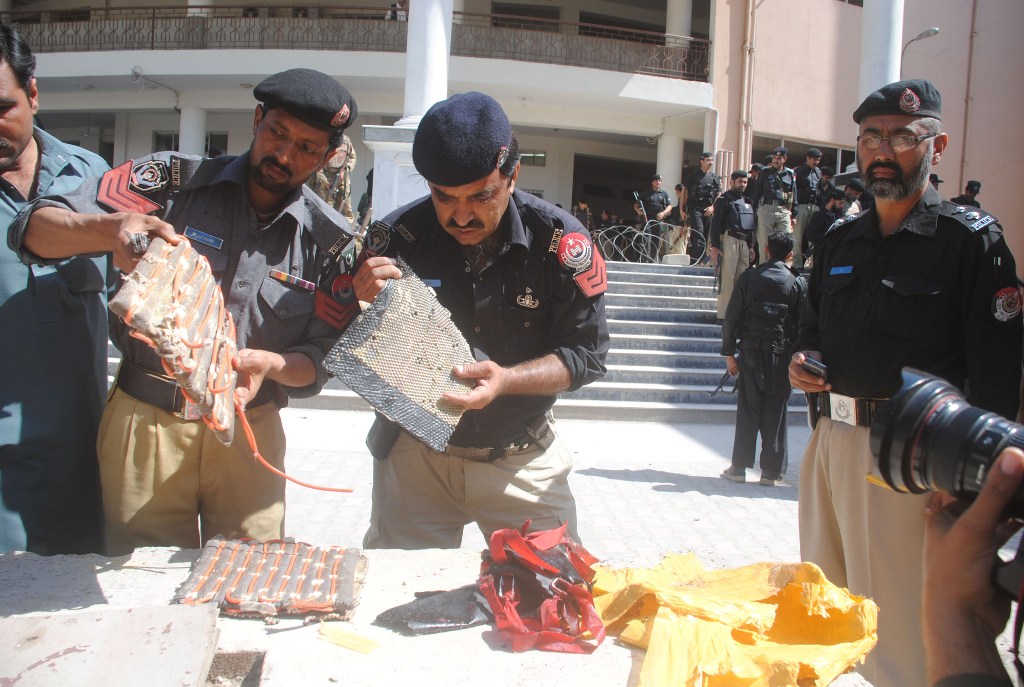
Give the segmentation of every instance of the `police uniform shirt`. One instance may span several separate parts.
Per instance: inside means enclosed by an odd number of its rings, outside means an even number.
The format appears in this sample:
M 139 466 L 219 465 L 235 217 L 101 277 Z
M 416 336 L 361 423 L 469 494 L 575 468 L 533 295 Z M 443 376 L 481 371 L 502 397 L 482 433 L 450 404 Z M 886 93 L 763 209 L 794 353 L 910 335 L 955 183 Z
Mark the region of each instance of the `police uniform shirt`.
M 822 176 L 820 167 L 812 168 L 805 164 L 797 167 L 794 173 L 796 189 L 796 204 L 818 204 L 820 185 Z
M 778 170 L 772 166 L 767 166 L 759 173 L 756 194 L 753 198 L 755 208 L 765 204 L 776 204 L 792 209 L 794 197 L 795 181 L 794 171 L 788 167 Z
M 0 455 L 0 550 L 29 550 L 42 554 L 102 552 L 103 525 L 95 447 L 96 435 L 107 385 L 106 285 L 108 258 L 73 257 L 44 266 L 22 264 L 15 250 L 0 246 Z M 102 174 L 109 168 L 99 155 L 62 142 L 36 127 L 33 135 L 38 145 L 39 159 L 35 186 L 38 194 L 64 192 L 77 186 L 86 178 Z M 0 178 L 0 216 L 7 227 L 28 201 L 9 181 Z
M 429 196 L 400 208 L 370 227 L 366 240 L 366 249 L 376 255 L 401 256 L 421 279 L 433 285 L 440 303 L 450 311 L 454 324 L 462 332 L 478 360 L 490 359 L 505 368 L 556 352 L 570 372 L 572 391 L 605 375 L 604 359 L 610 345 L 605 316 L 603 262 L 591 297 L 584 293 L 571 270 L 559 263 L 558 247 L 568 240 L 590 247 L 592 259 L 598 260 L 587 233 L 573 216 L 531 195 L 515 190 L 498 230 L 506 239 L 493 263 L 474 276 L 457 242 L 439 224 Z M 485 409 L 465 411 L 449 443 L 467 447 L 500 447 L 523 435 L 527 422 L 553 407 L 555 396 L 499 395 Z
M 721 186 L 718 176 L 709 170 L 706 174 L 699 169 L 693 169 L 687 176 L 685 184 L 687 191 L 687 211 L 702 211 L 712 204 L 720 193 Z
M 750 243 L 753 239 L 753 230 L 744 230 L 738 223 L 739 217 L 728 211 L 731 204 L 741 199 L 746 203 L 752 206 L 752 201 L 738 191 L 728 190 L 719 197 L 714 203 L 715 209 L 711 219 L 710 240 L 710 245 L 721 250 L 722 244 L 722 236 L 729 230 L 742 232 L 747 235 L 746 240 Z
M 151 155 L 129 163 L 132 181 L 129 190 L 160 207 L 152 212 L 189 239 L 193 248 L 208 259 L 213 273 L 224 294 L 226 306 L 235 321 L 237 347 L 259 349 L 280 353 L 302 353 L 312 360 L 317 374 L 314 382 L 302 388 L 280 386 L 289 397 L 302 398 L 318 394 L 328 378 L 321 361 L 339 337 L 341 331 L 317 315 L 316 298 L 324 298 L 340 268 L 329 252 L 347 238 L 342 228 L 350 224 L 303 184 L 286 197 L 281 211 L 265 225 L 260 224 L 248 199 L 248 154 L 207 159 L 164 152 Z M 35 201 L 33 207 L 60 206 L 83 214 L 114 211 L 110 204 L 98 200 L 101 179 L 89 179 L 74 192 Z M 148 346 L 129 336 L 127 326 L 117 318 L 111 318 L 112 339 L 127 360 L 158 373 L 164 373 L 158 357 Z M 270 277 L 272 269 L 318 284 L 322 294 Z M 279 403 L 284 403 L 277 384 L 267 379 L 251 407 L 276 396 Z M 20 246 L 30 211 L 26 209 L 12 228 L 11 240 Z M 103 177 L 110 183 L 122 166 Z M 22 247 L 23 259 L 39 260 Z
M 808 301 L 801 320 L 797 350 L 819 350 L 828 369 L 828 378 L 836 393 L 859 397 L 890 398 L 901 386 L 901 368 L 908 365 L 941 377 L 965 391 L 971 403 L 1012 418 L 1018 407 L 1022 326 L 1014 262 L 998 224 L 991 215 L 961 213 L 929 186 L 920 202 L 889 237 L 882 237 L 874 210 L 838 220 L 818 246 L 809 286 Z
M 768 351 L 788 355 L 790 346 L 796 337 L 797 325 L 807 289 L 805 280 L 780 260 L 770 259 L 758 267 L 744 271 L 738 279 L 723 321 L 721 355 L 726 356 L 736 355 L 737 345 L 739 349 Z
M 666 191 L 661 190 L 648 189 L 639 194 L 640 201 L 644 209 L 648 221 L 657 219 L 657 215 L 664 211 L 671 203 L 670 199 Z

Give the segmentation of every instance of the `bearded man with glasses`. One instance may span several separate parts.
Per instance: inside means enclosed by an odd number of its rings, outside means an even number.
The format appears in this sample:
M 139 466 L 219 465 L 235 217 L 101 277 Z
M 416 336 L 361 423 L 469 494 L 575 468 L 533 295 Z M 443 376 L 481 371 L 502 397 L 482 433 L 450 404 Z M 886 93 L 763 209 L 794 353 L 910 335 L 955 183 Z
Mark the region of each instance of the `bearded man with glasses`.
M 816 425 L 803 459 L 799 496 L 801 558 L 818 564 L 833 583 L 874 599 L 879 605 L 878 645 L 860 672 L 876 687 L 926 685 L 921 619 L 921 594 L 926 496 L 900 495 L 865 481 L 874 464 L 868 440 L 875 409 L 901 387 L 901 368 L 911 366 L 946 379 L 964 391 L 972 404 L 1011 418 L 1017 414 L 1020 378 L 1021 314 L 1014 262 L 996 219 L 986 213 L 971 213 L 941 198 L 927 179 L 948 145 L 948 134 L 941 132 L 941 96 L 929 81 L 901 81 L 887 85 L 868 96 L 852 116 L 858 124 L 858 167 L 866 188 L 876 196 L 874 208 L 836 220 L 817 249 L 796 348 L 789 370 L 791 384 L 807 393 Z M 815 358 L 828 366 L 825 379 L 803 369 L 804 358 Z

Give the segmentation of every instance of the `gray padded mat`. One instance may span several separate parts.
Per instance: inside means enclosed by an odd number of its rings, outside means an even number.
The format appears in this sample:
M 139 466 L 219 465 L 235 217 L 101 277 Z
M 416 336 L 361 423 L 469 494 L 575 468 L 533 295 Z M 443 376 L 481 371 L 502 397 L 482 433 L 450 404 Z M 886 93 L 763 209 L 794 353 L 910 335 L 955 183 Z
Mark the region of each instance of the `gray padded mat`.
M 434 292 L 415 275 L 406 263 L 399 258 L 397 262 L 404 278 L 389 281 L 370 306 L 357 317 L 325 358 L 324 366 L 385 416 L 434 450 L 443 452 L 462 414 L 461 409 L 440 400 L 442 392 L 465 394 L 473 385 L 453 377 L 453 366 L 475 362 L 464 337 L 451 320 L 450 314 L 437 300 Z

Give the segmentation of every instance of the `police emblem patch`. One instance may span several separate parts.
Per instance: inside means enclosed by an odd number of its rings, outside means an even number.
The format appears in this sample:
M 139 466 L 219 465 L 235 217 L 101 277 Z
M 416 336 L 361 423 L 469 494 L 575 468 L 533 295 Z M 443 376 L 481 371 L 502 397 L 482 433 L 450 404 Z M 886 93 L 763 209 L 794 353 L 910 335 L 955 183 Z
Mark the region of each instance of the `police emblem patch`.
M 331 121 L 331 126 L 337 127 L 343 125 L 348 120 L 350 112 L 348 104 L 345 104 L 333 117 Z
M 517 296 L 516 303 L 522 307 L 533 309 L 537 308 L 541 303 L 533 296 L 532 289 L 527 287 L 524 294 Z
M 920 98 L 913 90 L 908 87 L 901 95 L 899 101 L 899 108 L 904 112 L 910 114 L 917 113 L 921 106 L 921 102 Z
M 149 160 L 132 167 L 129 187 L 136 192 L 146 193 L 154 191 L 167 186 L 170 181 L 168 166 L 163 160 Z
M 367 232 L 365 242 L 365 249 L 369 254 L 374 256 L 379 255 L 386 250 L 389 244 L 390 236 L 390 226 L 380 222 L 375 222 Z
M 504 165 L 508 158 L 509 154 L 509 150 L 507 146 L 500 147 L 497 157 L 496 168 L 500 168 Z
M 565 267 L 574 272 L 583 271 L 590 267 L 593 254 L 593 249 L 590 240 L 581 234 L 574 233 L 565 235 L 560 240 L 557 253 L 559 262 Z
M 333 281 L 331 285 L 331 293 L 335 300 L 340 304 L 345 305 L 354 301 L 356 297 L 354 289 L 353 277 L 349 274 L 339 274 Z
M 1021 312 L 1021 302 L 1020 293 L 1016 287 L 1008 287 L 1000 290 L 995 294 L 992 304 L 992 311 L 995 318 L 1001 322 L 1006 322 L 1016 318 Z

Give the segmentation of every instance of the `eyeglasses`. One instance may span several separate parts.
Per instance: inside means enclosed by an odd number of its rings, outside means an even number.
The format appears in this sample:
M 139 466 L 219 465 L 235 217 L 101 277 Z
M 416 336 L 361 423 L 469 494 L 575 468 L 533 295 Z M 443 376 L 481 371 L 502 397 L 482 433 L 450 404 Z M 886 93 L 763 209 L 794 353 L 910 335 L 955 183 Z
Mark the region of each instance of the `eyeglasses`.
M 876 134 L 865 134 L 857 137 L 857 141 L 867 149 L 873 151 L 878 149 L 883 141 L 887 141 L 894 152 L 901 152 L 909 150 L 915 147 L 921 142 L 928 139 L 933 138 L 939 134 L 935 133 L 917 136 L 910 134 L 898 134 L 887 137 L 883 137 Z

